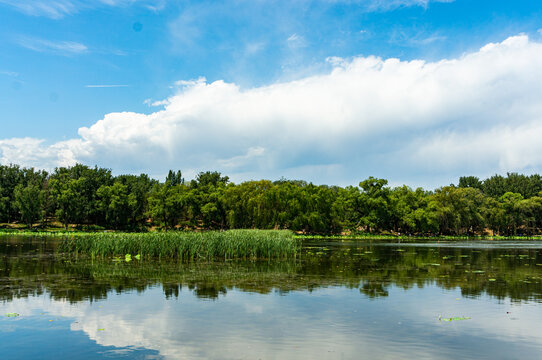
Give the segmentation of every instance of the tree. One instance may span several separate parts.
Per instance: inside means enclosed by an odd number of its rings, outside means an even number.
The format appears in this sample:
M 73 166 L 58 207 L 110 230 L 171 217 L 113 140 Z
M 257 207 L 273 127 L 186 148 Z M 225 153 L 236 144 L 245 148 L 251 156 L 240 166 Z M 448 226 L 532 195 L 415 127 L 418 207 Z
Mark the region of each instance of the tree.
M 111 225 L 116 229 L 122 228 L 126 228 L 133 212 L 132 206 L 136 203 L 131 199 L 134 195 L 129 193 L 128 187 L 118 182 L 116 182 L 111 186 L 102 185 L 97 191 L 100 206 L 105 215 L 107 223 Z
M 72 190 L 76 192 L 79 198 L 76 205 L 77 213 L 74 220 L 80 224 L 84 222 L 97 224 L 105 222 L 105 214 L 100 206 L 97 191 L 102 185 L 109 186 L 113 184 L 113 179 L 111 174 L 111 170 L 97 167 L 91 168 L 85 165 L 77 164 L 73 166 L 65 168 L 66 167 L 57 168 L 51 178 L 51 180 L 56 180 L 64 184 L 73 180 L 72 186 Z
M 147 174 L 142 174 L 140 175 L 121 175 L 116 178 L 115 181 L 127 186 L 129 192 L 128 201 L 131 212 L 130 217 L 130 226 L 134 228 L 144 226 L 147 219 L 148 203 L 148 197 L 150 192 L 154 185 L 159 182 L 155 180 L 151 180 Z
M 500 202 L 504 211 L 503 214 L 502 212 L 503 217 L 500 222 L 504 225 L 505 232 L 509 235 L 516 235 L 519 228 L 525 225 L 527 212 L 526 204 L 523 200 L 523 196 L 519 193 L 507 192 L 499 198 L 499 202 Z
M 12 164 L 8 166 L 0 165 L 0 221 L 10 222 L 16 219 L 19 212 L 15 204 L 14 192 L 17 185 L 22 184 L 25 186 L 24 181 L 24 169 L 22 169 L 17 165 Z
M 461 188 L 473 188 L 477 189 L 482 190 L 483 186 L 483 184 L 478 177 L 472 176 L 464 176 L 459 178 L 459 182 L 458 187 Z
M 375 230 L 381 230 L 387 227 L 391 220 L 390 197 L 390 189 L 386 186 L 388 182 L 384 179 L 378 179 L 370 176 L 369 178 L 359 183 L 362 190 L 360 194 L 360 202 L 363 214 L 361 219 L 361 223 L 366 226 L 368 231 Z
M 199 173 L 195 180 L 192 180 L 190 187 L 190 194 L 189 201 L 192 214 L 192 219 L 193 225 L 201 225 L 207 228 L 219 228 L 223 229 L 226 225 L 227 221 L 227 215 L 225 204 L 224 192 L 229 179 L 227 176 L 223 176 L 218 172 L 212 172 L 208 171 Z
M 158 220 L 163 225 L 166 230 L 169 228 L 174 228 L 178 223 L 182 216 L 185 215 L 187 207 L 189 195 L 184 185 L 180 185 L 170 186 L 167 184 L 155 184 L 151 191 L 148 201 L 149 205 L 149 214 L 153 220 Z
M 22 221 L 27 224 L 28 228 L 32 228 L 32 225 L 37 221 L 41 219 L 41 214 L 42 194 L 39 186 L 31 184 L 25 187 L 21 183 L 14 188 L 15 205 L 20 211 Z
M 430 193 L 425 191 L 421 188 L 417 188 L 414 192 L 409 186 L 403 186 L 393 189 L 390 196 L 390 200 L 392 209 L 392 217 L 395 230 L 402 233 L 420 233 L 425 234 L 430 233 L 434 233 L 438 231 L 438 225 L 434 211 L 429 206 Z
M 182 178 L 182 174 L 180 170 L 179 170 L 176 172 L 172 171 L 174 170 L 169 170 L 168 176 L 166 178 L 166 183 L 170 185 L 168 186 L 172 186 L 184 184 L 184 179 Z
M 56 208 L 56 216 L 63 224 L 66 230 L 69 224 L 82 224 L 88 214 L 87 210 L 89 206 L 87 197 L 83 196 L 83 191 L 86 179 L 84 178 L 76 179 L 72 179 L 66 176 L 62 176 L 57 178 L 53 178 L 50 182 L 51 193 L 55 202 Z

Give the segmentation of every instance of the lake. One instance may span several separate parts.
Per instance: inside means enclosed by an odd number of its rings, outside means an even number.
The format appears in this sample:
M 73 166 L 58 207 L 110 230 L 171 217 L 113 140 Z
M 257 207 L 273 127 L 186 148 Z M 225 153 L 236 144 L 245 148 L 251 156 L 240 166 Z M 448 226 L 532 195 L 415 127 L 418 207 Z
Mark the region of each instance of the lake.
M 157 359 L 393 359 L 407 358 L 428 359 L 535 359 L 542 355 L 542 243 L 531 241 L 512 242 L 494 241 L 431 242 L 417 241 L 405 243 L 363 240 L 304 240 L 302 253 L 297 260 L 202 262 L 160 261 L 76 258 L 55 253 L 56 241 L 46 238 L 0 237 L 0 352 L 2 359 L 32 358 L 49 359 L 67 358 L 90 359 L 116 358 Z

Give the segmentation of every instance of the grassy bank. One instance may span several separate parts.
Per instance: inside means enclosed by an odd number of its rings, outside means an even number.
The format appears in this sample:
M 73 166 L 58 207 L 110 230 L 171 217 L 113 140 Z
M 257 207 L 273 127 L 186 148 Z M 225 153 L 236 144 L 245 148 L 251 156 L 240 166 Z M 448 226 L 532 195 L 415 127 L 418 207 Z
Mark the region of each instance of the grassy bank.
M 273 234 L 283 233 L 296 240 L 314 239 L 331 240 L 403 240 L 407 241 L 424 240 L 451 240 L 542 240 L 542 235 L 518 235 L 516 236 L 484 235 L 402 235 L 365 233 L 320 235 L 318 234 L 299 234 L 286 230 L 237 230 L 196 232 L 185 231 L 157 232 L 133 233 L 109 231 L 81 230 L 72 230 L 66 231 L 62 228 L 51 228 L 49 229 L 32 230 L 24 229 L 0 229 L 0 236 L 7 236 L 12 235 L 16 236 L 53 237 L 61 238 L 82 236 L 93 236 L 102 235 L 118 237 L 131 236 L 135 237 L 140 236 L 146 237 L 159 238 L 165 234 L 176 236 L 189 237 L 193 234 L 207 234 L 222 233 L 237 234 L 242 237 L 247 236 L 256 238 Z M 213 236 L 211 235 L 202 235 L 205 236 Z
M 451 240 L 449 241 L 458 240 L 542 240 L 542 235 L 501 236 L 495 235 L 496 236 L 480 235 L 463 236 L 455 235 L 451 236 L 449 235 L 435 235 L 431 236 L 423 235 L 394 235 L 372 234 L 361 234 L 339 235 L 321 235 L 297 234 L 293 236 L 298 239 L 321 239 L 338 240 L 349 239 L 354 240 L 358 239 L 363 240 L 403 240 L 407 241 L 420 240 L 433 240 L 437 241 L 444 240 Z
M 84 254 L 94 257 L 100 257 L 130 254 L 148 258 L 160 257 L 184 260 L 201 259 L 246 259 L 269 258 L 282 258 L 295 257 L 299 252 L 301 240 L 293 238 L 293 233 L 289 231 L 259 230 L 231 230 L 227 231 L 191 232 L 161 232 L 139 233 L 74 233 L 54 234 L 64 239 L 59 246 L 59 251 L 67 253 Z

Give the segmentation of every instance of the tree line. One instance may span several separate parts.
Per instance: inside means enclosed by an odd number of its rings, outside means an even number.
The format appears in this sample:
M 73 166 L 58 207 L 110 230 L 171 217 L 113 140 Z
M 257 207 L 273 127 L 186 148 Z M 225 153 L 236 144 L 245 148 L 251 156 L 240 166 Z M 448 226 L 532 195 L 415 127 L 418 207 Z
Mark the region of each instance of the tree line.
M 461 177 L 457 185 L 444 186 L 433 191 L 405 186 L 389 187 L 387 180 L 370 177 L 360 182 L 358 186 L 338 186 L 316 185 L 299 180 L 251 181 L 235 184 L 218 172 L 201 172 L 192 181 L 185 181 L 180 171 L 170 171 L 164 182 L 150 178 L 147 174 L 113 176 L 110 169 L 77 165 L 70 167 L 58 167 L 52 173 L 16 165 L 0 165 L 0 223 L 23 223 L 30 227 L 37 226 L 46 227 L 59 221 L 64 227 L 75 226 L 90 229 L 107 229 L 143 231 L 153 227 L 164 229 L 232 229 L 237 228 L 288 229 L 310 234 L 337 234 L 345 232 L 355 232 L 430 235 L 472 235 L 490 232 L 500 235 L 530 235 L 542 233 L 542 177 L 536 174 L 529 176 L 510 172 L 505 176 L 495 175 L 484 180 L 471 176 Z

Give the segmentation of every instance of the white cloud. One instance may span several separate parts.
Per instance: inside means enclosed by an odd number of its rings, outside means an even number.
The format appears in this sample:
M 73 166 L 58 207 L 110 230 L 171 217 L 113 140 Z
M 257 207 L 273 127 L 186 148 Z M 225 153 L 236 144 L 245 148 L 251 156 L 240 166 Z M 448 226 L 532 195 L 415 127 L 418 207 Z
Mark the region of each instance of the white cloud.
M 41 295 L 25 298 L 17 298 L 3 304 L 3 313 L 16 312 L 29 321 L 70 321 L 70 331 L 81 331 L 91 340 L 102 346 L 122 348 L 156 350 L 163 358 L 184 359 L 198 358 L 225 359 L 244 357 L 248 359 L 263 358 L 298 359 L 322 358 L 322 354 L 328 354 L 326 358 L 358 358 L 361 353 L 367 358 L 403 358 L 404 344 L 414 344 L 420 341 L 419 334 L 430 333 L 443 339 L 440 343 L 432 341 L 422 342 L 424 346 L 413 346 L 409 351 L 414 359 L 435 359 L 452 352 L 458 358 L 472 355 L 473 348 L 457 348 L 454 324 L 437 321 L 438 315 L 449 316 L 465 315 L 473 318 L 461 324 L 461 332 L 473 338 L 473 342 L 493 340 L 494 345 L 505 351 L 513 344 L 520 348 L 534 351 L 542 345 L 542 334 L 538 330 L 542 315 L 536 302 L 492 301 L 482 294 L 482 300 L 461 296 L 461 288 L 435 291 L 433 286 L 407 289 L 389 285 L 390 296 L 385 301 L 375 302 L 360 295 L 355 285 L 353 289 L 337 286 L 317 288 L 310 292 L 300 291 L 295 293 L 295 298 L 274 292 L 266 295 L 247 293 L 229 288 L 226 295 L 211 303 L 199 301 L 187 287 L 182 287 L 182 297 L 177 300 L 166 300 L 161 286 L 152 286 L 143 291 L 127 291 L 112 297 L 114 291 L 109 292 L 107 298 L 96 302 L 85 301 L 73 302 L 56 299 L 47 292 Z M 401 342 L 389 336 L 389 324 L 397 326 L 402 335 Z M 429 299 L 423 307 L 410 300 L 414 297 Z M 511 321 L 505 312 L 509 310 L 518 321 Z M 335 308 L 323 305 L 339 302 L 343 305 Z M 245 326 L 248 321 L 259 326 Z M 315 317 L 314 306 L 319 310 Z M 375 317 L 374 312 L 385 316 Z M 497 316 L 482 316 L 489 313 Z
M 472 171 L 479 169 L 491 169 L 503 172 L 508 170 L 529 169 L 541 169 L 542 163 L 540 156 L 542 152 L 542 142 L 539 141 L 542 134 L 542 117 L 529 123 L 521 124 L 517 127 L 500 124 L 485 131 L 455 131 L 444 134 L 436 134 L 422 141 L 415 143 L 411 150 L 418 159 L 422 159 L 427 163 L 444 171 L 454 169 L 461 171 L 468 167 Z
M 16 138 L 0 140 L 0 163 L 5 164 L 11 163 L 34 167 L 51 169 L 57 166 L 67 166 L 72 165 L 77 161 L 77 157 L 85 154 L 89 155 L 82 142 L 76 139 L 58 142 L 51 145 L 44 145 L 44 140 L 28 138 Z
M 11 7 L 22 13 L 32 16 L 41 16 L 56 19 L 75 14 L 84 9 L 92 9 L 101 6 L 111 6 L 116 7 L 125 6 L 129 6 L 137 4 L 149 10 L 156 12 L 163 10 L 168 0 L 98 0 L 94 1 L 74 0 L 0 0 L 0 5 L 3 4 Z M 451 2 L 455 0 L 313 0 L 319 2 L 321 1 L 335 3 L 335 2 L 358 3 L 367 11 L 387 11 L 402 7 L 420 6 L 426 7 L 433 2 L 438 2 L 442 3 Z
M 0 4 L 5 4 L 10 6 L 25 14 L 33 16 L 44 16 L 55 19 L 58 19 L 70 14 L 76 12 L 78 1 L 68 0 L 28 0 L 24 1 L 18 0 L 0 0 Z
M 541 147 L 537 135 L 542 134 L 542 44 L 520 34 L 500 43 L 488 44 L 478 51 L 455 59 L 435 62 L 386 60 L 375 57 L 329 58 L 334 70 L 326 74 L 307 77 L 299 80 L 243 90 L 238 85 L 219 81 L 208 83 L 204 79 L 176 82 L 177 93 L 160 104 L 164 109 L 148 114 L 126 112 L 109 114 L 91 126 L 79 128 L 79 137 L 49 146 L 35 139 L 13 139 L 0 141 L 1 161 L 49 167 L 76 161 L 110 167 L 118 171 L 146 172 L 163 175 L 170 168 L 181 168 L 186 175 L 209 169 L 223 171 L 236 181 L 253 178 L 278 178 L 283 175 L 325 183 L 352 184 L 370 175 L 386 177 L 393 181 L 432 186 L 446 184 L 464 174 L 484 174 L 508 171 L 542 171 Z
M 126 6 L 138 3 L 151 10 L 158 11 L 164 8 L 165 0 L 99 0 L 95 1 L 73 0 L 0 0 L 0 4 L 5 4 L 27 15 L 34 16 L 41 16 L 56 19 L 60 19 L 66 16 L 74 14 L 83 9 L 91 9 L 100 6 Z
M 290 48 L 299 48 L 304 47 L 307 45 L 304 37 L 295 33 L 293 34 L 291 34 L 287 39 L 287 43 Z
M 88 52 L 88 47 L 84 44 L 72 41 L 55 41 L 51 40 L 27 37 L 18 37 L 17 43 L 21 46 L 28 49 L 39 52 L 50 52 L 65 55 L 69 55 L 80 54 Z
M 376 11 L 387 11 L 402 7 L 420 6 L 426 8 L 428 7 L 430 3 L 450 3 L 456 0 L 354 0 L 350 2 L 357 2 L 362 4 L 366 6 L 369 10 Z

